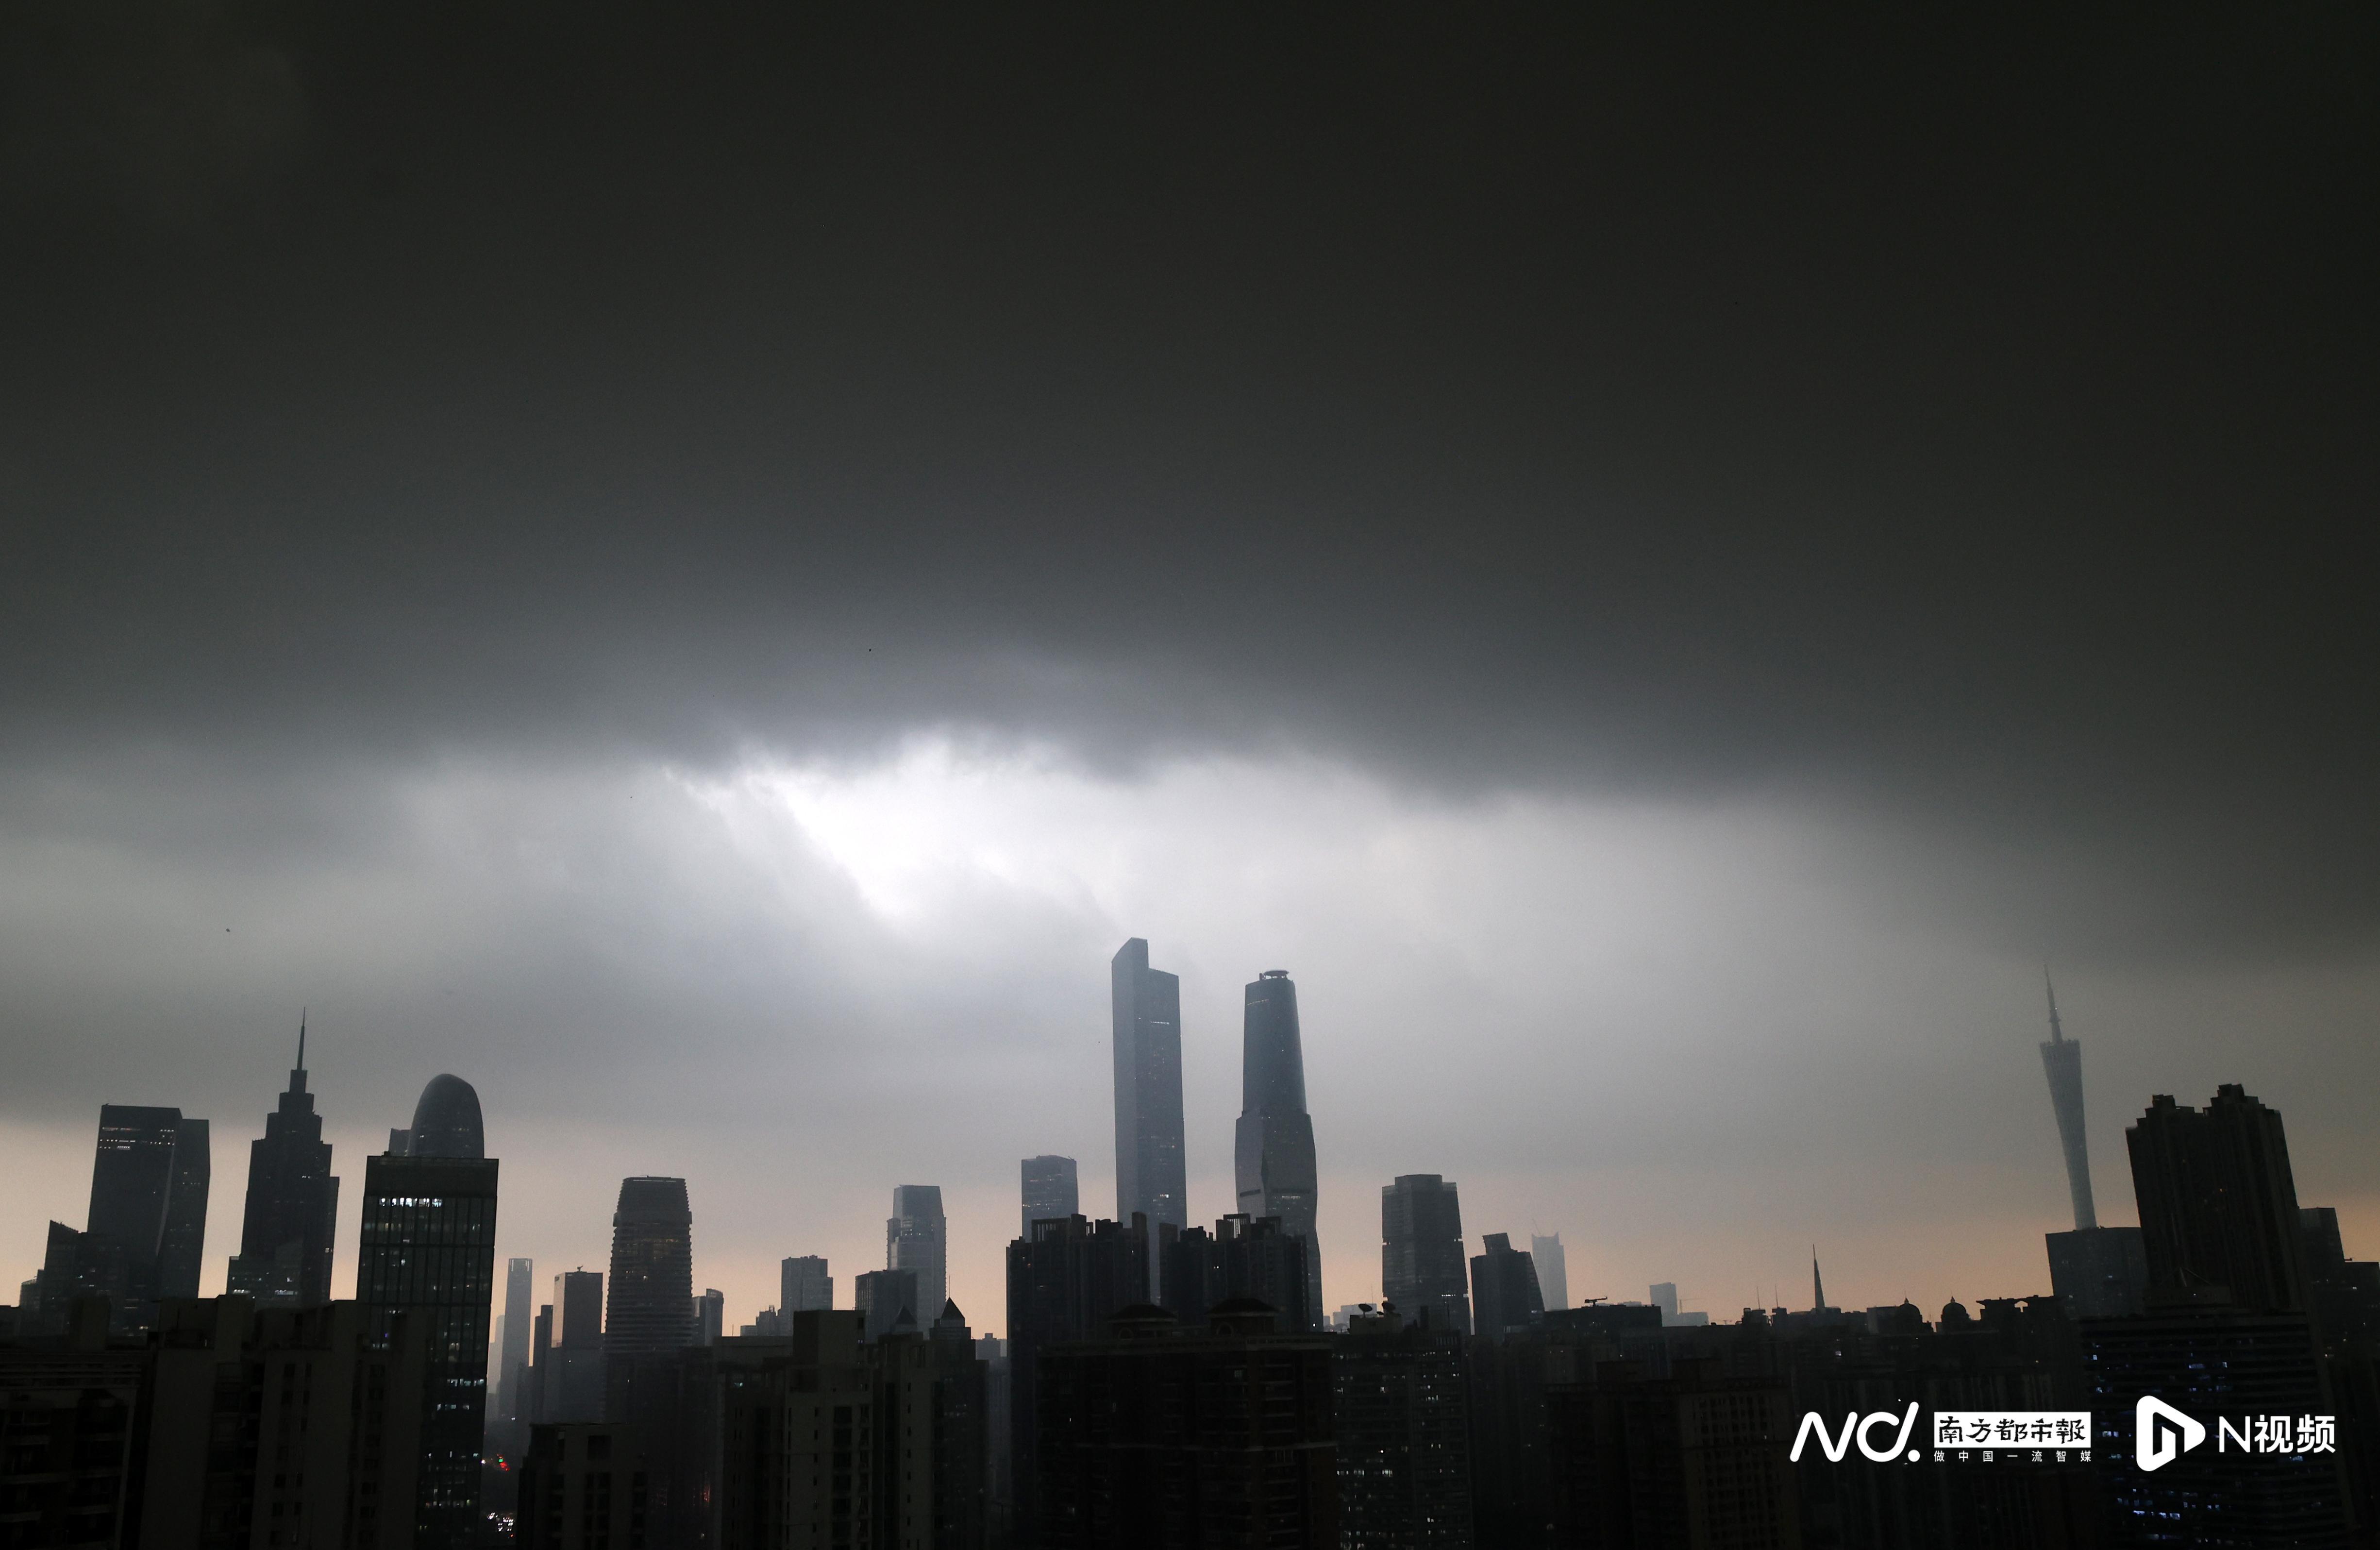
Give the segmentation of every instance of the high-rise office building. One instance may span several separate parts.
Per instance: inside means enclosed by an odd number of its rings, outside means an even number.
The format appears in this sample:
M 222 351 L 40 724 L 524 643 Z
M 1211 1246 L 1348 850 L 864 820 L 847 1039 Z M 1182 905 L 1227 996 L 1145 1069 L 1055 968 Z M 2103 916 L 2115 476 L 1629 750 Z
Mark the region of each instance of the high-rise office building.
M 2234 1084 L 2224 1084 L 2204 1111 L 2177 1105 L 2171 1095 L 2155 1095 L 2143 1117 L 2127 1131 L 2151 1300 L 2208 1300 L 2222 1288 L 2220 1300 L 2243 1310 L 2299 1311 L 2308 1307 L 2301 1218 L 2281 1117 Z
M 259 1306 L 313 1307 L 329 1301 L 339 1179 L 331 1173 L 333 1148 L 322 1138 L 322 1121 L 307 1089 L 304 1023 L 302 1018 L 297 1061 L 275 1111 L 266 1117 L 264 1135 L 252 1142 L 239 1253 L 229 1262 L 228 1291 L 255 1299 Z
M 152 1324 L 158 1297 L 194 1297 L 197 1293 L 209 1182 L 208 1128 L 205 1120 L 186 1118 L 175 1108 L 108 1105 L 102 1107 L 87 1227 L 81 1233 L 53 1222 L 37 1291 L 46 1312 L 62 1312 L 77 1294 L 106 1297 L 113 1326 L 123 1333 Z
M 1457 1186 L 1436 1175 L 1403 1175 L 1382 1190 L 1382 1295 L 1409 1324 L 1426 1317 L 1433 1329 L 1468 1334 L 1472 1328 L 1467 1266 Z
M 913 1271 L 917 1275 L 916 1301 L 912 1309 L 921 1329 L 938 1316 L 948 1295 L 946 1262 L 947 1227 L 939 1186 L 907 1185 L 895 1187 L 892 1215 L 886 1225 L 886 1268 Z
M 177 1108 L 104 1105 L 102 1110 L 87 1229 L 123 1248 L 136 1283 L 144 1283 L 147 1296 L 196 1297 L 210 1178 L 208 1124 L 204 1119 L 185 1118 Z
M 175 1150 L 173 1183 L 157 1258 L 158 1293 L 162 1298 L 197 1298 L 202 1269 L 206 1215 L 211 1182 L 211 1144 L 207 1119 L 184 1117 L 177 1128 Z
M 552 1303 L 540 1318 L 547 1335 L 541 1349 L 542 1371 L 539 1379 L 538 1420 L 548 1422 L 588 1422 L 605 1419 L 604 1274 L 579 1268 L 554 1276 Z
M 1022 1225 L 1020 1236 L 1030 1237 L 1032 1222 L 1041 1219 L 1062 1219 L 1080 1213 L 1077 1164 L 1074 1158 L 1053 1155 L 1044 1155 L 1022 1160 Z
M 500 1385 L 495 1413 L 516 1426 L 527 1423 L 531 1416 L 528 1397 L 528 1367 L 535 1320 L 533 1298 L 533 1261 L 521 1256 L 508 1259 L 502 1331 L 498 1345 L 498 1379 Z
M 1570 1305 L 1567 1288 L 1565 1252 L 1558 1233 L 1550 1236 L 1531 1235 L 1531 1251 L 1545 1308 L 1550 1311 L 1567 1309 Z
M 2088 1231 L 2097 1227 L 2087 1149 L 2080 1043 L 2064 1039 L 2053 991 L 2045 973 L 2051 1039 L 2039 1046 L 2047 1079 L 2065 1160 L 2076 1231 Z
M 833 1283 L 827 1258 L 818 1256 L 801 1256 L 785 1258 L 781 1263 L 781 1298 L 778 1312 L 787 1321 L 795 1312 L 832 1310 L 833 1305 Z
M 615 1383 L 635 1357 L 678 1350 L 695 1342 L 691 1260 L 691 1211 L 684 1178 L 639 1177 L 623 1180 L 614 1216 L 604 1339 L 609 1383 Z
M 398 1313 L 422 1328 L 428 1341 L 413 1510 L 415 1550 L 466 1550 L 478 1532 L 491 1316 L 493 1297 L 498 1162 L 484 1157 L 477 1092 L 458 1078 L 443 1074 L 429 1083 L 416 1110 L 411 1155 L 382 1155 L 367 1159 L 356 1297 L 380 1329 L 391 1328 Z
M 705 1346 L 716 1346 L 724 1333 L 724 1312 L 723 1293 L 716 1288 L 707 1288 L 702 1294 L 693 1300 L 694 1344 Z
M 1483 1240 L 1483 1253 L 1471 1259 L 1474 1314 L 1477 1334 L 1499 1338 L 1516 1329 L 1524 1329 L 1542 1322 L 1544 1306 L 1531 1254 L 1512 1249 L 1508 1234 L 1488 1234 Z
M 1179 982 L 1175 975 L 1149 968 L 1148 942 L 1135 937 L 1124 944 L 1111 961 L 1111 982 L 1117 1199 L 1118 1219 L 1128 1221 L 1135 1213 L 1146 1216 L 1152 1235 L 1166 1225 L 1187 1226 Z
M 1319 1251 L 1316 1230 L 1318 1181 L 1312 1122 L 1307 1112 L 1296 989 L 1286 970 L 1267 970 L 1245 988 L 1243 1112 L 1236 1124 L 1234 1153 L 1238 1213 L 1251 1219 L 1277 1217 L 1285 1235 L 1304 1240 L 1307 1264 L 1307 1307 L 1318 1313 L 1323 1307 Z

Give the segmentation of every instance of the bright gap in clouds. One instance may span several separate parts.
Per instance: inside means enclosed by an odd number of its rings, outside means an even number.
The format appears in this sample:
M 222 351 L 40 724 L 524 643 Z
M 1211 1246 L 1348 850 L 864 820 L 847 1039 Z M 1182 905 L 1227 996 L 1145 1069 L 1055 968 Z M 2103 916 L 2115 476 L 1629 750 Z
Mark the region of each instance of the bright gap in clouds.
M 1580 1293 L 1637 1298 L 1653 1279 L 1706 1282 L 1715 1312 L 1742 1306 L 1739 1285 L 1792 1276 L 1814 1235 L 1842 1245 L 1840 1285 L 1853 1291 L 1867 1254 L 1885 1290 L 2024 1281 L 2044 1225 L 2006 1207 L 2010 1188 L 2055 1208 L 2057 1168 L 2032 1154 L 2049 1125 L 2023 1022 L 1976 1045 L 1974 1005 L 2005 997 L 2010 966 L 1886 920 L 1809 824 L 1767 807 L 1515 799 L 1454 803 L 1413 799 L 1357 772 L 1322 763 L 1184 762 L 1129 782 L 1100 778 L 1038 751 L 987 752 L 922 738 L 879 768 L 757 764 L 723 777 L 678 777 L 758 872 L 791 873 L 824 856 L 888 928 L 965 974 L 1003 955 L 993 995 L 1042 986 L 1072 1061 L 1062 1093 L 1013 1092 L 1008 1152 L 971 1161 L 985 1200 L 1013 1191 L 1014 1156 L 1050 1149 L 1079 1158 L 1087 1214 L 1113 1212 L 1105 1009 L 1107 958 L 1127 934 L 1148 937 L 1154 962 L 1183 976 L 1191 1214 L 1201 1221 L 1232 1209 L 1230 1129 L 1237 1113 L 1241 987 L 1263 969 L 1288 968 L 1298 981 L 1324 1189 L 1325 1295 L 1333 1304 L 1378 1296 L 1378 1189 L 1399 1172 L 1439 1172 L 1463 1183 L 1467 1231 L 1562 1231 Z M 953 1224 L 953 1272 L 992 1308 L 1014 1214 Z M 1895 1234 L 1925 1220 L 1952 1263 L 1918 1271 L 1890 1251 Z M 1995 1221 L 1983 1247 L 1938 1226 L 1973 1210 Z

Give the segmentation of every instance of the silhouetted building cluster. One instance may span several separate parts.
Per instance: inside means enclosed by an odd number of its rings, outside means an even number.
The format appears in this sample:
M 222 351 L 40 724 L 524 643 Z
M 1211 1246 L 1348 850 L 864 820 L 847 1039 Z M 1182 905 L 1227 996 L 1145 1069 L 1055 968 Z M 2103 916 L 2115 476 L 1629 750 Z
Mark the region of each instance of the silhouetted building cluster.
M 1572 1299 L 1560 1236 L 1466 1238 L 1453 1181 L 1403 1174 L 1381 1190 L 1381 1301 L 1353 1304 L 1326 1330 L 1314 1227 L 1318 1175 L 1294 983 L 1273 970 L 1245 986 L 1233 1213 L 1191 1227 L 1183 1192 L 1180 989 L 1135 938 L 1112 964 L 1120 1220 L 1087 1220 L 1072 1158 L 1026 1158 L 1006 1268 L 1006 1340 L 976 1336 L 949 1294 L 948 1227 L 940 1186 L 895 1186 L 882 1267 L 858 1273 L 843 1311 L 823 1257 L 785 1257 L 775 1306 L 728 1334 L 724 1296 L 695 1286 L 694 1205 L 682 1178 L 623 1178 L 605 1266 L 561 1271 L 540 1304 L 533 1263 L 511 1259 L 495 1322 L 498 1178 L 473 1088 L 442 1074 L 363 1172 L 355 1296 L 334 1300 L 329 1281 L 339 1184 L 299 1057 L 251 1155 L 241 1239 L 223 1298 L 196 1298 L 208 1180 L 206 1124 L 163 1106 L 102 1109 L 87 1226 L 51 1225 L 44 1264 L 0 1336 L 0 1544 L 455 1550 L 512 1543 L 559 1550 L 1000 1550 L 1142 1545 L 1306 1550 L 2069 1550 L 2114 1545 L 2364 1546 L 2380 1535 L 2380 1264 L 2349 1259 L 2335 1210 L 2300 1205 L 2280 1114 L 2230 1084 L 2201 1110 L 2159 1094 L 2125 1134 L 2140 1227 L 2100 1227 L 2085 1143 L 2082 1053 L 2051 1007 L 2044 1057 L 2075 1219 L 2046 1240 L 2050 1293 L 1941 1308 L 1831 1306 L 1814 1250 L 1808 1309 L 1749 1309 L 1728 1325 L 1683 1311 L 1667 1281 L 1640 1303 Z M 2076 1437 L 1949 1457 L 1921 1435 L 1903 1457 L 1868 1452 L 1874 1424 L 1949 1412 L 2089 1412 Z M 2137 1467 L 2134 1405 L 2152 1397 L 2242 1439 Z

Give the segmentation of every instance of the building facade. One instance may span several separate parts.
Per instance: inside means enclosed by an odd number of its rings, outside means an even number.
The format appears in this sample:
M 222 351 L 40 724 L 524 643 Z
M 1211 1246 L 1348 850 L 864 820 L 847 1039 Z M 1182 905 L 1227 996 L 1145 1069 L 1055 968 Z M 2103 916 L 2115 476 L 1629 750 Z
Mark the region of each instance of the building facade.
M 1436 1175 L 1403 1175 L 1382 1190 L 1382 1281 L 1384 1300 L 1411 1323 L 1426 1318 L 1433 1328 L 1466 1334 L 1472 1330 L 1468 1272 L 1457 1186 Z
M 1152 1234 L 1166 1225 L 1187 1227 L 1179 981 L 1175 975 L 1150 968 L 1148 942 L 1136 937 L 1126 942 L 1111 962 L 1117 1197 L 1117 1220 L 1129 1222 L 1135 1214 L 1145 1216 Z
M 331 1173 L 333 1146 L 322 1139 L 322 1120 L 308 1090 L 302 1022 L 297 1061 L 274 1112 L 266 1117 L 264 1135 L 252 1142 L 239 1251 L 229 1263 L 226 1286 L 231 1292 L 252 1297 L 261 1306 L 313 1307 L 330 1300 L 339 1179 Z
M 917 1283 L 912 1311 L 921 1328 L 938 1315 L 948 1296 L 947 1260 L 947 1227 L 940 1186 L 905 1185 L 895 1187 L 892 1212 L 886 1225 L 886 1269 L 914 1271 Z
M 1267 970 L 1245 987 L 1244 1015 L 1243 1111 L 1235 1126 L 1234 1158 L 1238 1213 L 1251 1219 L 1277 1217 L 1285 1235 L 1304 1241 L 1307 1266 L 1307 1307 L 1318 1313 L 1324 1306 L 1316 1225 L 1318 1177 L 1312 1121 L 1308 1113 L 1296 988 L 1286 970 Z
M 1022 1221 L 1020 1236 L 1029 1238 L 1033 1221 L 1043 1219 L 1063 1219 L 1080 1213 L 1077 1164 L 1074 1158 L 1044 1154 L 1021 1161 L 1021 1187 Z

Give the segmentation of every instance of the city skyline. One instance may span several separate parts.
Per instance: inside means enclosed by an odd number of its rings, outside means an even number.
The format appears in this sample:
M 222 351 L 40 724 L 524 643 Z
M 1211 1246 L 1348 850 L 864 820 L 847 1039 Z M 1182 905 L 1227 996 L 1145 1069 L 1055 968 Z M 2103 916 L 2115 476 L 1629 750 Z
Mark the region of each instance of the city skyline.
M 483 1123 L 474 1085 L 452 1075 L 441 1075 L 423 1088 L 409 1126 L 387 1128 L 392 1137 L 444 1136 L 457 1155 L 481 1154 L 480 1127 Z M 1748 1288 L 1751 1300 L 1742 1300 L 1729 1295 L 1724 1285 L 1706 1291 L 1689 1283 L 1680 1295 L 1686 1302 L 1702 1302 L 1713 1310 L 1713 1318 L 1726 1320 L 1734 1307 L 1795 1306 L 1794 1297 L 1779 1289 L 1792 1285 L 1789 1277 L 1771 1275 L 1755 1279 Z M 693 1282 L 729 1280 L 738 1282 L 738 1289 L 729 1297 L 728 1327 L 748 1322 L 762 1307 L 774 1305 L 779 1300 L 776 1294 L 755 1299 L 740 1270 L 722 1274 L 710 1259 L 697 1259 L 690 1275 Z M 1490 1232 L 1475 1219 L 1466 1219 L 1463 1252 L 1467 1259 L 1485 1242 Z M 984 1279 L 980 1267 L 954 1267 L 946 1273 L 949 1278 L 948 1297 L 959 1298 L 963 1279 Z M 2051 1048 L 2076 1049 L 2080 1042 L 2066 1038 L 2061 1025 L 2057 1021 L 2054 999 L 2052 1003 L 2053 1039 L 2043 1045 L 2045 1063 Z M 2350 1251 L 2361 1241 L 2363 1228 L 2352 1205 L 2340 1218 Z M 902 1186 L 893 1191 L 897 1209 L 905 1190 L 916 1195 L 929 1207 L 939 1202 L 940 1188 Z M 1869 1273 L 1908 1280 L 1913 1264 L 1907 1259 L 1867 1269 Z M 1583 1295 L 1604 1297 L 1617 1302 L 1638 1303 L 1642 1299 L 1628 1295 L 1633 1288 L 1623 1282 L 1614 1282 L 1606 1291 Z M 978 1328 L 997 1334 L 997 1322 L 988 1310 L 997 1307 L 986 1291 L 978 1290 L 977 1300 L 989 1312 L 976 1320 Z M 630 1178 L 623 1188 L 666 1185 L 680 1191 L 676 1198 L 684 1201 L 682 1180 Z M 1378 1260 L 1372 1261 L 1370 1284 L 1359 1283 L 1358 1300 L 1378 1296 Z M 2039 1261 L 2030 1273 L 2034 1291 L 2047 1291 L 2052 1278 Z M 2114 1117 L 2120 1122 L 2113 1128 L 2128 1142 L 2136 1144 L 2128 1129 L 2137 1121 L 2137 1114 Z M 2054 1253 L 2056 1238 L 2064 1237 L 2062 1224 L 2053 1221 L 2040 1225 L 2040 1231 L 2051 1235 Z M 980 1199 L 984 1191 L 997 1187 L 975 1178 L 962 1189 Z M 2067 1090 L 2057 1085 L 2058 1068 L 2053 1064 L 2052 1109 L 2057 1108 Z M 1241 1082 L 1244 1099 L 1249 1076 L 1249 1049 L 1244 1042 Z M 1964 1295 L 2024 1295 L 2002 1290 L 1977 1291 L 1973 1288 Z M 118 1105 L 117 1109 L 129 1114 L 169 1114 L 170 1110 L 125 1110 Z M 1377 1255 L 1379 1247 L 1376 1222 L 1373 1238 L 1366 1246 Z M 225 1288 L 221 1284 L 209 1284 L 200 1289 L 208 1296 Z M 850 1307 L 851 1292 L 846 1288 L 838 1300 L 842 1306 Z M 1236 1207 L 1242 1204 L 1235 1187 L 1226 1201 Z M 1014 1224 L 1014 1185 L 1010 1186 L 1009 1221 Z M 1864 1293 L 1854 1294 L 1846 1306 L 1862 1306 Z M 1538 1239 L 1540 1242 L 1560 1242 L 1560 1232 Z M 767 1291 L 778 1293 L 778 1276 L 771 1276 Z M 215 1257 L 216 1244 L 210 1237 L 206 1251 L 210 1257 Z M 1246 988 L 1250 994 L 1269 981 L 1261 979 Z M 2137 1232 L 2137 1228 L 2103 1228 L 2103 1231 Z M 1573 1241 L 1585 1241 L 1585 1236 L 1572 1228 Z M 509 1241 L 499 1243 L 500 1251 L 510 1252 Z M 2238 1084 L 2224 1084 L 2224 1092 L 2238 1091 Z M 491 1353 L 491 1373 L 496 1370 L 494 1353 Z M 980 1224 L 976 1224 L 978 1241 L 984 1235 Z M 885 1229 L 889 1232 L 902 1220 L 898 1217 Z M 293 1080 L 303 1076 L 304 1071 L 293 1072 Z M 1586 1245 L 1590 1255 L 1595 1250 L 1590 1240 Z M 538 1232 L 550 1234 L 551 1228 L 540 1227 Z M 2128 1178 L 2133 1163 L 2125 1164 Z M 1805 1269 L 1803 1274 L 1805 1285 L 1810 1272 Z M 2105 1128 L 2108 1117 L 2102 1115 L 2101 1123 Z M 844 1230 L 840 1227 L 829 1227 L 829 1233 Z M 2326 1191 L 2316 1190 L 2315 1196 L 2324 1196 Z M 2059 1170 L 2061 1178 L 2067 1177 L 2062 1166 Z M 879 1247 L 880 1261 L 886 1250 Z M 877 1242 L 882 1246 L 887 1240 L 880 1237 Z M 342 1273 L 353 1275 L 351 1266 Z M 2042 1240 L 2037 1232 L 2034 1240 L 2037 1245 Z M 372 1134 L 370 1126 L 360 1127 Z M 306 1092 L 310 1102 L 314 1093 Z M 1852 1275 L 1861 1275 L 1855 1267 Z

